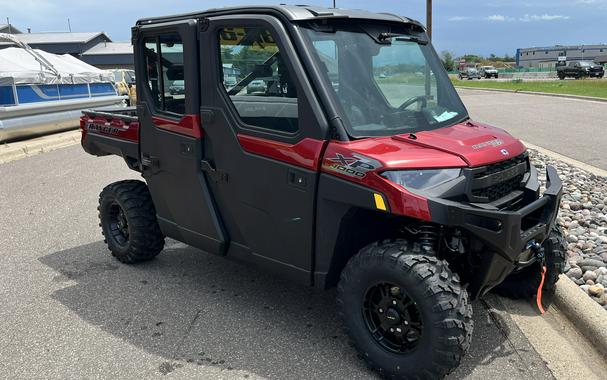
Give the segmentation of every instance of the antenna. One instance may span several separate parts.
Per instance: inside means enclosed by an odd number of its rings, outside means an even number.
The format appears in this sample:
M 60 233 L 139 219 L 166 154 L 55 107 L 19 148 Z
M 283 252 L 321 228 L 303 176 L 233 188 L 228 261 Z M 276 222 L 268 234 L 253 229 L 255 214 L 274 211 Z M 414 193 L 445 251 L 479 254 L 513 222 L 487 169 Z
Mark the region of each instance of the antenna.
M 68 28 L 70 33 L 72 32 L 71 27 L 70 19 L 68 18 L 67 17 Z
M 426 20 L 427 34 L 431 41 L 432 37 L 432 0 L 427 0 L 426 3 Z
M 333 8 L 336 8 L 336 0 L 333 0 Z
M 9 17 L 6 17 L 8 28 L 8 33 L 10 34 L 12 33 L 10 21 Z

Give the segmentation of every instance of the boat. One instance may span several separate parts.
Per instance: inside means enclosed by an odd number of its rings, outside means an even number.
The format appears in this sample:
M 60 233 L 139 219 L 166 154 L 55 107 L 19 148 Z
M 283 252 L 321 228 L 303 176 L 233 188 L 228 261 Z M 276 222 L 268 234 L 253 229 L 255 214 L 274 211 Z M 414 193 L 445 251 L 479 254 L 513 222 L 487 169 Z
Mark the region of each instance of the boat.
M 8 41 L 17 46 L 0 50 L 0 143 L 65 130 L 78 127 L 82 110 L 92 108 L 114 107 L 125 103 L 126 97 L 118 94 L 111 75 L 107 72 L 87 64 L 68 54 L 58 55 L 35 49 L 15 39 L 12 35 L 0 33 L 0 41 Z

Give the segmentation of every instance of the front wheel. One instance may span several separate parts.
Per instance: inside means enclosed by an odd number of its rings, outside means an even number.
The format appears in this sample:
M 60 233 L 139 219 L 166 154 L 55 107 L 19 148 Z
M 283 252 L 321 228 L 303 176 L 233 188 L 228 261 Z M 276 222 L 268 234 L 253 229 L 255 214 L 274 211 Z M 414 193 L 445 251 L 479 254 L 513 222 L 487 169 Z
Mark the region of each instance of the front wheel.
M 369 366 L 388 378 L 407 379 L 432 379 L 444 377 L 458 366 L 469 347 L 473 330 L 472 311 L 466 290 L 462 288 L 458 276 L 450 271 L 447 262 L 433 257 L 420 254 L 419 250 L 414 250 L 407 241 L 400 240 L 391 242 L 374 243 L 364 248 L 349 261 L 340 278 L 337 300 L 340 315 L 351 338 L 360 353 Z
M 164 246 L 164 238 L 157 221 L 155 208 L 147 186 L 144 182 L 133 180 L 126 180 L 113 183 L 104 188 L 100 195 L 98 211 L 103 234 L 109 249 L 114 257 L 124 263 L 131 264 L 152 259 L 160 253 Z

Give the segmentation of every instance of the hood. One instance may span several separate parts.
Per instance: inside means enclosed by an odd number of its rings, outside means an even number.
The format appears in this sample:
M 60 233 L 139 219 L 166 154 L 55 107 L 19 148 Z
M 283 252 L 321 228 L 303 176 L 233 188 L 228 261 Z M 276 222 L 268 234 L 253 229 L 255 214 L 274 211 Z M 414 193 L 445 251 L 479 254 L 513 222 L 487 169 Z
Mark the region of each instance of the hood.
M 337 153 L 347 160 L 352 160 L 361 155 L 373 161 L 375 167 L 386 169 L 407 169 L 440 168 L 474 166 L 481 166 L 501 161 L 514 157 L 524 152 L 526 148 L 522 143 L 503 130 L 474 122 L 465 122 L 454 126 L 415 133 L 416 139 L 412 139 L 407 135 L 398 135 L 390 137 L 370 138 L 347 142 L 333 142 L 327 150 L 326 157 L 330 161 Z
M 525 151 L 525 146 L 518 140 L 505 131 L 500 129 L 479 123 L 469 121 L 449 127 L 415 133 L 416 138 L 412 139 L 407 135 L 392 136 L 393 140 L 437 150 L 457 156 L 472 167 L 486 165 L 517 156 Z

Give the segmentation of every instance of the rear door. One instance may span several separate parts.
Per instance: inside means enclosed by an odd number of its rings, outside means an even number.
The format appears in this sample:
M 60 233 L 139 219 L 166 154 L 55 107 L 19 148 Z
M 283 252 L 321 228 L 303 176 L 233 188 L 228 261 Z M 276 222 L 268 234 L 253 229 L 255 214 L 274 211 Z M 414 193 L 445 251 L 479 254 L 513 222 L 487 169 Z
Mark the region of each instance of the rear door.
M 213 178 L 211 186 L 230 238 L 229 254 L 250 262 L 261 265 L 303 283 L 310 283 L 313 263 L 316 188 L 319 176 L 320 158 L 325 145 L 326 123 L 301 64 L 282 24 L 276 18 L 261 15 L 249 16 L 214 16 L 200 36 L 201 64 L 210 70 L 203 70 L 202 107 L 201 111 L 205 136 L 202 141 L 207 169 Z
M 166 235 L 213 253 L 224 253 L 227 246 L 227 238 L 205 175 L 201 170 L 200 163 L 204 154 L 202 141 L 206 138 L 200 124 L 200 70 L 197 20 L 185 20 L 177 22 L 139 26 L 133 33 L 138 84 L 137 89 L 138 103 L 137 108 L 140 121 L 140 136 L 143 173 L 153 198 L 161 228 Z

